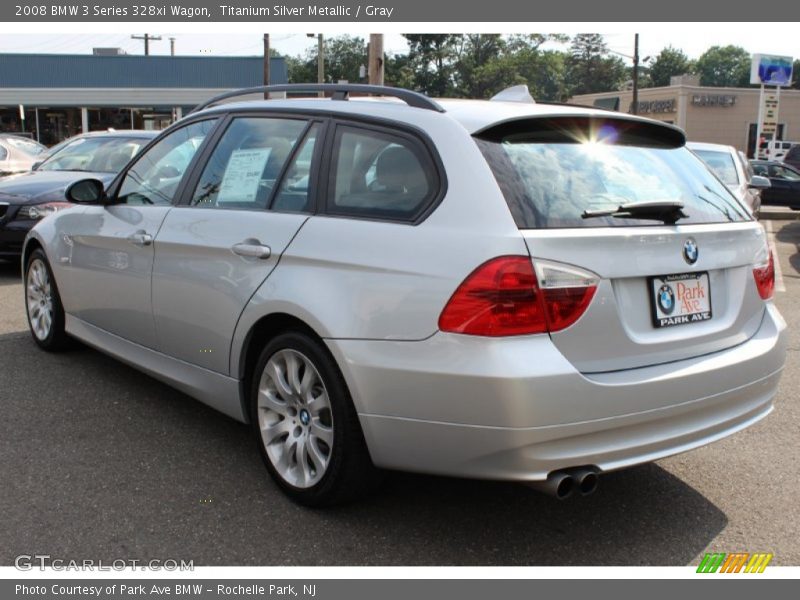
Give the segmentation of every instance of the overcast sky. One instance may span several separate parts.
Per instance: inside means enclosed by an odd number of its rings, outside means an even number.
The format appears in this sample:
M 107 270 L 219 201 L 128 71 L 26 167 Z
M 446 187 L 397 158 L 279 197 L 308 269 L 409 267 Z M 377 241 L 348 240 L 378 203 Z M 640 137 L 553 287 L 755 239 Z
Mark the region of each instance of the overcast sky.
M 743 34 L 740 28 L 730 29 L 724 25 L 704 27 L 701 35 L 697 27 L 683 27 L 681 23 L 640 33 L 640 56 L 656 55 L 661 49 L 670 44 L 685 51 L 692 58 L 696 58 L 711 46 L 733 44 L 741 46 L 752 53 L 771 53 L 797 57 L 799 52 L 796 35 L 782 34 L 765 24 L 751 25 L 749 34 Z M 131 27 L 129 33 L 102 34 L 94 33 L 64 35 L 60 34 L 13 34 L 3 33 L 0 37 L 0 52 L 49 53 L 90 53 L 93 47 L 120 47 L 130 54 L 143 54 L 143 41 L 130 39 L 131 33 L 141 33 L 128 24 L 113 27 L 124 30 Z M 170 48 L 169 37 L 176 37 L 176 53 L 180 55 L 260 55 L 263 51 L 262 35 L 256 33 L 222 34 L 168 33 L 161 30 L 162 41 L 151 41 L 151 54 L 169 54 Z M 316 41 L 301 33 L 272 33 L 271 44 L 279 53 L 292 55 L 301 54 Z M 604 33 L 609 48 L 624 54 L 633 55 L 633 33 Z M 391 33 L 385 36 L 385 51 L 393 53 L 403 52 L 408 48 L 401 34 Z M 608 30 L 610 24 L 598 24 L 597 30 Z M 765 30 L 770 30 L 771 35 L 765 35 Z M 552 48 L 565 47 L 551 44 Z M 571 35 L 576 31 L 564 31 Z

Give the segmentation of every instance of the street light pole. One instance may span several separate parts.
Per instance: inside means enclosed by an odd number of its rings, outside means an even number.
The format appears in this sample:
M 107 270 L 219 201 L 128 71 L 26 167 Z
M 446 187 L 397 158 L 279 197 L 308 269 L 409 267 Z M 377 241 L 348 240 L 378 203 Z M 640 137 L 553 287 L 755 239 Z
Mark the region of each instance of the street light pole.
M 632 114 L 637 115 L 638 113 L 638 90 L 639 68 L 639 35 L 637 32 L 635 35 L 633 62 L 633 94 L 632 101 L 633 99 Z

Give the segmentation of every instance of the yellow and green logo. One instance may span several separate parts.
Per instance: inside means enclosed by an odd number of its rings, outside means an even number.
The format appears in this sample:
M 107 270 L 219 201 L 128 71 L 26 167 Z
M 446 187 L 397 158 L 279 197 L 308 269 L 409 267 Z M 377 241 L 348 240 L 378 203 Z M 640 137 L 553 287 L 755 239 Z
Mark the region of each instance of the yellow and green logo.
M 769 563 L 773 557 L 773 553 L 706 553 L 699 565 L 696 572 L 699 573 L 763 573 Z

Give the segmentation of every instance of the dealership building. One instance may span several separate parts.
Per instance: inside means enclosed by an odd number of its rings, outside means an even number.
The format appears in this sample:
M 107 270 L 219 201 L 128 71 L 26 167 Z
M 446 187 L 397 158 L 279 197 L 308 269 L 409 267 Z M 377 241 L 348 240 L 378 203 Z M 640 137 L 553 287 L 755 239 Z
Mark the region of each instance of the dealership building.
M 110 128 L 123 129 L 161 129 L 188 112 L 199 103 L 226 90 L 263 85 L 263 58 L 259 56 L 134 56 L 106 50 L 89 55 L 0 54 L 0 132 L 21 132 L 48 146 L 76 134 Z M 284 58 L 271 58 L 270 63 L 270 84 L 287 83 L 287 68 Z
M 671 86 L 639 89 L 638 114 L 676 125 L 685 130 L 689 140 L 730 145 L 745 152 L 752 158 L 755 146 L 760 94 L 760 88 L 701 87 L 695 76 L 672 77 Z M 800 141 L 800 90 L 781 90 L 778 111 L 777 138 L 789 141 Z M 633 98 L 632 90 L 572 96 L 569 103 L 593 106 L 631 113 Z

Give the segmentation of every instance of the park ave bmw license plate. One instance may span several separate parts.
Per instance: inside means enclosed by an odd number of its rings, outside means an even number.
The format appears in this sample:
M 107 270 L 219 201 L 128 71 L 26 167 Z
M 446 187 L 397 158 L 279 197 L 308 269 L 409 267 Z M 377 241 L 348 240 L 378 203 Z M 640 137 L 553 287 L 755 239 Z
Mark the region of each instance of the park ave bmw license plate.
M 707 272 L 692 273 L 657 276 L 648 278 L 651 295 L 651 303 L 654 327 L 659 328 L 694 323 L 712 319 L 709 278 Z

